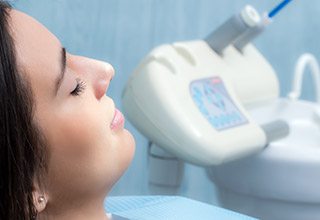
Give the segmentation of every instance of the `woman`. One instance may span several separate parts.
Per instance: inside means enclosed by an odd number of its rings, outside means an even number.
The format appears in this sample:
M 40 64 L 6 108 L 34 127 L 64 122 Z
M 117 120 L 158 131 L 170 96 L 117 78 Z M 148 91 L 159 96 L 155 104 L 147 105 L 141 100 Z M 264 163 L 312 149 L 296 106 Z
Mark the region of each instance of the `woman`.
M 13 9 L 6 2 L 0 1 L 0 123 L 0 176 L 0 219 L 72 219 L 101 220 L 108 219 L 103 206 L 104 199 L 112 187 L 128 166 L 134 154 L 134 140 L 130 133 L 124 129 L 124 119 L 122 115 L 115 107 L 113 100 L 105 95 L 114 73 L 112 66 L 103 62 L 69 54 L 64 49 L 56 37 L 51 34 L 48 30 L 28 15 Z

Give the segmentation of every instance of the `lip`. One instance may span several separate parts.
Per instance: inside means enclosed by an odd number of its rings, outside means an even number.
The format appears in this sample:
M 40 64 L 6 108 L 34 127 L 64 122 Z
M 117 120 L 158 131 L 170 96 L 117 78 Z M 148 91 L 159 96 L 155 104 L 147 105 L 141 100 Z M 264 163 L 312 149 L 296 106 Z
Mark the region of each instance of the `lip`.
M 120 129 L 124 127 L 125 119 L 122 113 L 116 108 L 115 107 L 115 111 L 113 119 L 111 123 L 110 127 L 112 130 L 116 130 Z

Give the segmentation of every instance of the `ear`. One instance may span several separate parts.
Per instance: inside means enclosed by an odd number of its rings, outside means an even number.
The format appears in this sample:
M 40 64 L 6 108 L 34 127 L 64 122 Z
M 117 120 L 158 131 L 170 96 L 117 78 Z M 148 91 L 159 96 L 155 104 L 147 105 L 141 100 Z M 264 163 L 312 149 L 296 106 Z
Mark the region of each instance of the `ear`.
M 33 192 L 33 202 L 37 212 L 38 213 L 42 212 L 46 207 L 48 200 L 48 196 L 42 190 L 41 191 L 37 185 L 36 184 L 35 189 Z

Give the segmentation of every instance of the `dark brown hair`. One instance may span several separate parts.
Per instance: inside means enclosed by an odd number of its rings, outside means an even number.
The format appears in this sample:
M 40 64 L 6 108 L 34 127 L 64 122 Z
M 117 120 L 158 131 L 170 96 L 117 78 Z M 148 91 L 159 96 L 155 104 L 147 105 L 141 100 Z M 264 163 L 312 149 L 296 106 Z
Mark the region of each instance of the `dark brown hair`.
M 33 112 L 34 104 L 32 98 L 31 88 L 18 67 L 15 52 L 14 39 L 11 34 L 9 13 L 12 7 L 7 3 L 0 0 L 0 219 L 21 220 L 34 219 L 37 214 L 34 206 L 32 193 L 34 189 L 34 182 L 39 179 L 44 167 L 45 157 L 44 148 L 41 143 L 40 133 L 33 121 Z

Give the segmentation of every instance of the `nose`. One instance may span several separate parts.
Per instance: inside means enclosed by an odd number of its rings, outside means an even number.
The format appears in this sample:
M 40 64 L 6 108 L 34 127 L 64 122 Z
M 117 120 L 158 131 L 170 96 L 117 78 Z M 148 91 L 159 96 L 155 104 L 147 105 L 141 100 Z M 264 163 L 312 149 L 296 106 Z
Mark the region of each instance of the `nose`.
M 93 86 L 95 97 L 99 100 L 105 95 L 109 86 L 111 80 L 114 76 L 115 72 L 113 66 L 108 63 L 100 61 L 95 61 L 96 63 L 96 69 L 94 73 L 93 74 Z
M 89 84 L 92 86 L 93 92 L 96 98 L 99 100 L 105 95 L 108 89 L 111 79 L 114 77 L 115 73 L 114 68 L 108 63 L 101 61 L 81 56 L 72 55 L 68 55 L 68 63 L 69 67 L 82 76 L 87 82 Z

